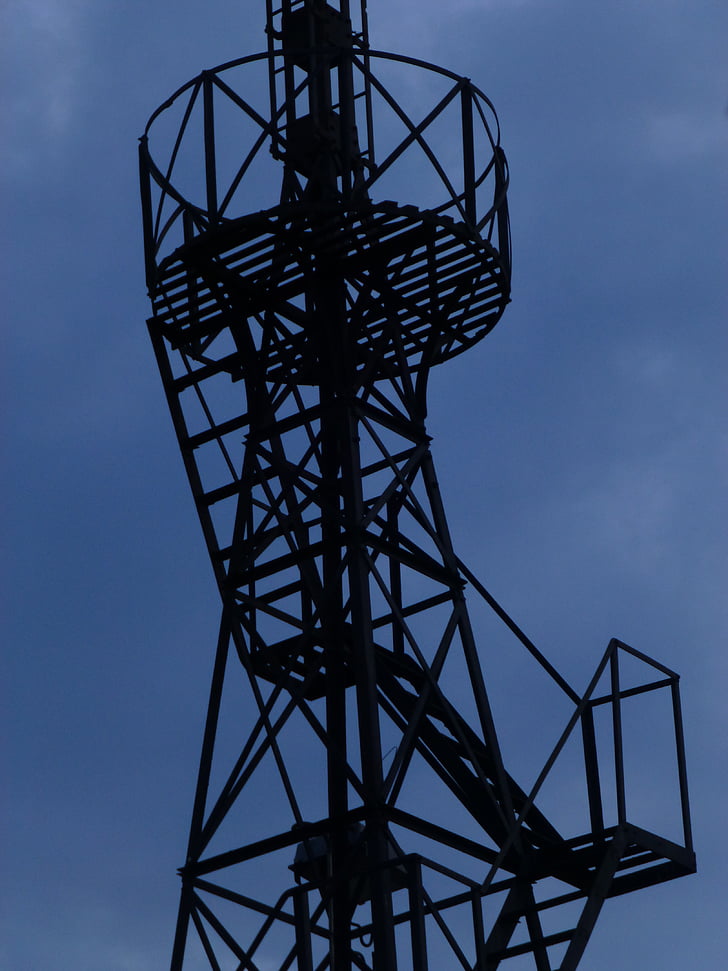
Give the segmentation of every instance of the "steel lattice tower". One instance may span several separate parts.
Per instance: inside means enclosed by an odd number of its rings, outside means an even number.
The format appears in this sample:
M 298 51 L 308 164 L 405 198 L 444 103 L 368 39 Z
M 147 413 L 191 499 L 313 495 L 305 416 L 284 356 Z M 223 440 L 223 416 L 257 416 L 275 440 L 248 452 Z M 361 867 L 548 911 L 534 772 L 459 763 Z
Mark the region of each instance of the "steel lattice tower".
M 605 898 L 694 871 L 676 674 L 613 639 L 583 697 L 559 675 L 454 553 L 424 427 L 429 370 L 474 345 L 496 325 L 509 299 L 510 261 L 506 163 L 492 104 L 469 80 L 425 63 L 369 50 L 365 7 L 308 0 L 267 0 L 267 51 L 205 72 L 178 90 L 152 117 L 141 143 L 141 177 L 147 280 L 154 311 L 148 326 L 222 601 L 222 613 L 171 969 L 390 970 L 575 969 Z M 524 792 L 503 762 L 471 617 L 473 602 L 486 609 L 564 694 L 572 714 L 534 786 Z M 629 821 L 622 723 L 625 705 L 658 695 L 667 697 L 674 738 L 680 839 L 669 840 Z M 578 742 L 586 823 L 564 836 L 540 803 L 544 783 Z M 610 749 L 598 742 L 606 723 Z

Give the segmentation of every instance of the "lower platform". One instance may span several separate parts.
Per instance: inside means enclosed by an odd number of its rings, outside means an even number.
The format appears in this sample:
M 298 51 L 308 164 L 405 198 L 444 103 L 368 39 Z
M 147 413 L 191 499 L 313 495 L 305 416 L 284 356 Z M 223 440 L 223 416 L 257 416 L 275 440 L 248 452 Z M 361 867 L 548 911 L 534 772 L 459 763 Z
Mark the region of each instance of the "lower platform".
M 241 328 L 247 321 L 249 353 L 270 379 L 314 385 L 320 378 L 316 336 L 316 308 L 310 296 L 330 286 L 345 287 L 345 315 L 357 367 L 385 376 L 426 368 L 455 356 L 485 336 L 498 322 L 510 297 L 510 271 L 494 247 L 466 225 L 429 211 L 387 202 L 353 208 L 286 205 L 226 222 L 191 238 L 160 264 L 153 294 L 154 312 L 169 342 L 194 357 L 202 356 L 225 327 Z

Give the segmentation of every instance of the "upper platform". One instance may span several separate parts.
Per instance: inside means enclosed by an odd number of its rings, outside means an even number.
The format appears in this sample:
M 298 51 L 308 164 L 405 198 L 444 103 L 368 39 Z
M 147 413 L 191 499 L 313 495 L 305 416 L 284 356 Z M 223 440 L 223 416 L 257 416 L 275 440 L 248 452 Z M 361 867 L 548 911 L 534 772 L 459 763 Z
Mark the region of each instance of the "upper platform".
M 147 278 L 150 294 L 169 340 L 194 355 L 196 340 L 206 341 L 230 322 L 230 307 L 249 316 L 273 312 L 276 324 L 255 343 L 266 348 L 266 370 L 299 382 L 316 383 L 316 363 L 306 344 L 311 275 L 335 265 L 346 287 L 347 317 L 356 340 L 359 367 L 378 353 L 389 371 L 395 359 L 413 371 L 450 358 L 483 337 L 500 318 L 510 294 L 510 249 L 507 199 L 508 171 L 491 102 L 466 78 L 414 59 L 349 47 L 338 49 L 335 62 L 327 52 L 326 78 L 330 97 L 325 109 L 312 107 L 315 74 L 301 68 L 302 56 L 289 48 L 243 58 L 203 73 L 183 86 L 154 113 L 141 140 L 140 157 Z

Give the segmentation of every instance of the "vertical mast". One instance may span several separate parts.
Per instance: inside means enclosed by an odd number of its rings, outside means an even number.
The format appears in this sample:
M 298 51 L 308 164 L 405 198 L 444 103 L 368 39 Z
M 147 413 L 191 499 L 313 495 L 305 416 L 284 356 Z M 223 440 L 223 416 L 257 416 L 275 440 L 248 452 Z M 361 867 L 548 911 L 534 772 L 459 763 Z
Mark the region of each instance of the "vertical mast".
M 368 48 L 365 0 L 359 5 L 357 25 L 352 24 L 350 5 L 346 0 L 332 4 L 316 0 L 282 0 L 279 6 L 267 0 L 267 30 L 269 50 L 269 80 L 272 117 L 278 119 L 273 148 L 273 154 L 285 163 L 283 200 L 300 197 L 303 193 L 312 201 L 350 200 L 362 183 L 367 147 L 361 145 L 357 125 L 357 102 L 364 101 L 362 114 L 366 122 L 365 137 L 371 126 L 371 93 L 368 77 L 357 87 L 350 57 L 354 51 L 365 55 Z

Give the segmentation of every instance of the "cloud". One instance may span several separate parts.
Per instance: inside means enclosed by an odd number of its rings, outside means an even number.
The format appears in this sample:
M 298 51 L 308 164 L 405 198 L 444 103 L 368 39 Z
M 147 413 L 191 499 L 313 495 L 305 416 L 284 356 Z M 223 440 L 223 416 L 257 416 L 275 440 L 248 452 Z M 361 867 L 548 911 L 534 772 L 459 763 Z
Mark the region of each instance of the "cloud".
M 719 150 L 725 150 L 728 140 L 728 118 L 720 109 L 721 105 L 715 104 L 712 111 L 679 110 L 662 112 L 649 119 L 644 135 L 647 148 L 650 154 L 659 161 L 671 162 L 692 160 L 711 156 Z
M 595 543 L 626 570 L 646 575 L 658 569 L 664 571 L 670 544 L 671 525 L 677 517 L 680 508 L 679 481 L 669 456 L 651 456 L 645 460 L 621 463 L 614 467 L 604 483 L 583 499 L 583 522 L 589 524 Z
M 91 5 L 87 0 L 27 0 L 13 3 L 5 12 L 4 27 L 6 38 L 5 62 L 8 130 L 13 132 L 13 138 L 4 138 L 3 153 L 12 170 L 23 168 L 30 157 L 45 152 L 69 131 L 75 113 L 83 67 L 86 62 L 90 45 L 86 36 Z
M 661 346 L 655 341 L 642 341 L 623 346 L 616 362 L 615 378 L 620 389 L 614 403 L 620 435 L 613 458 L 602 479 L 577 500 L 579 515 L 591 542 L 625 574 L 644 581 L 655 575 L 686 590 L 694 585 L 697 565 L 701 564 L 702 588 L 692 592 L 710 600 L 704 573 L 720 544 L 712 517 L 720 506 L 718 498 L 728 466 L 728 439 L 717 425 L 715 395 L 711 374 L 697 371 L 694 362 L 676 346 Z
M 386 49 L 398 53 L 414 56 L 423 56 L 440 48 L 442 25 L 464 14 L 471 13 L 478 16 L 499 10 L 510 11 L 538 4 L 542 5 L 545 0 L 451 0 L 446 4 L 420 4 L 400 2 L 395 4 L 378 0 L 369 0 L 367 5 L 372 47 L 376 49 Z

